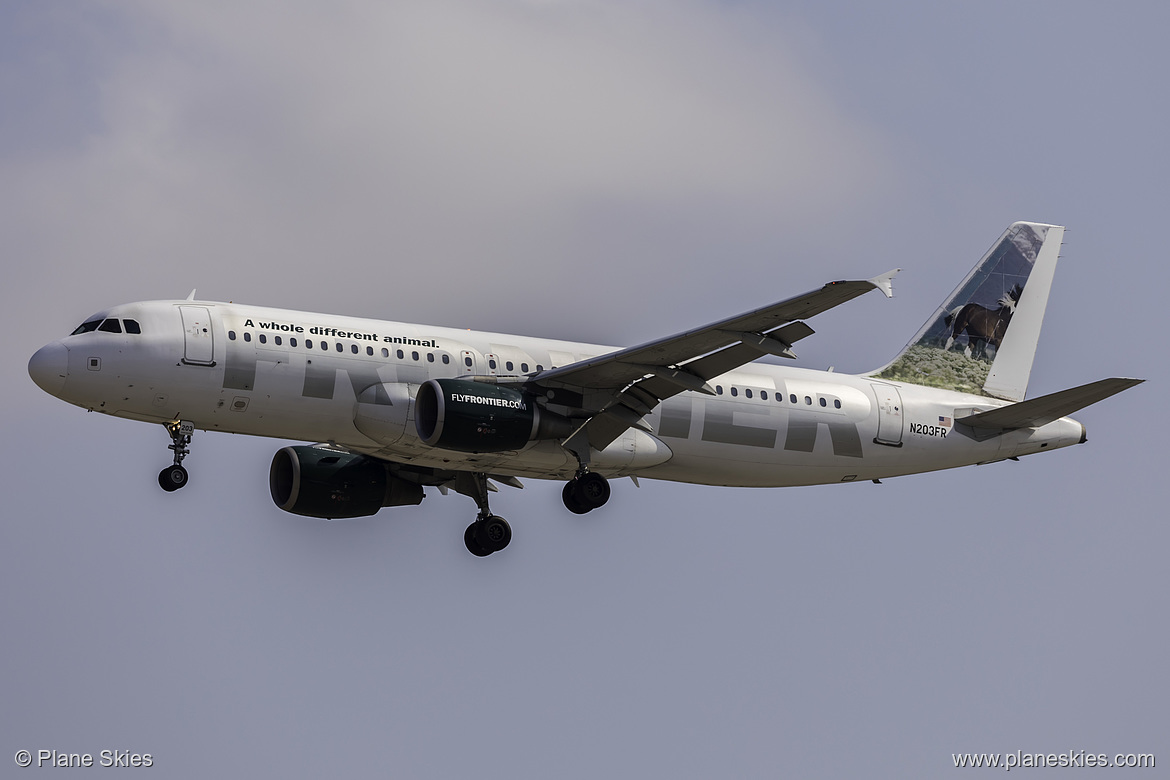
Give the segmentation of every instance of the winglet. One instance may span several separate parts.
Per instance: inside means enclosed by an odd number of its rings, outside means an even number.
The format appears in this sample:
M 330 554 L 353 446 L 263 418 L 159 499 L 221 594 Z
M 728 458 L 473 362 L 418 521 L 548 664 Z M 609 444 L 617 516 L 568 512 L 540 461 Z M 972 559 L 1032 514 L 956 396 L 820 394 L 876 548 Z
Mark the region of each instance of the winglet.
M 874 287 L 878 289 L 888 298 L 893 298 L 892 279 L 903 269 L 897 268 L 868 280 Z
M 198 288 L 193 288 L 189 295 L 187 296 L 186 300 L 189 301 L 193 301 L 195 300 L 196 290 Z

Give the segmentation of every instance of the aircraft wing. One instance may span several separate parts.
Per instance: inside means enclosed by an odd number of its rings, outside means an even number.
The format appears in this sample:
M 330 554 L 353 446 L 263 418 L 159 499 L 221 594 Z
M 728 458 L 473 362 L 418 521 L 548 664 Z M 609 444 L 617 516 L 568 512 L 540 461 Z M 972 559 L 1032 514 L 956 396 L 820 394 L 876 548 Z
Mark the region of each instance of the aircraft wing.
M 541 372 L 527 382 L 543 389 L 564 389 L 581 396 L 579 407 L 594 414 L 565 444 L 578 452 L 585 438 L 594 449 L 602 449 L 632 426 L 646 428 L 641 419 L 661 401 L 686 390 L 715 394 L 706 381 L 767 354 L 792 358 L 791 344 L 815 332 L 802 321 L 877 288 L 892 298 L 892 279 L 900 268 L 869 280 L 831 282 L 816 290 L 698 328 L 609 354 Z

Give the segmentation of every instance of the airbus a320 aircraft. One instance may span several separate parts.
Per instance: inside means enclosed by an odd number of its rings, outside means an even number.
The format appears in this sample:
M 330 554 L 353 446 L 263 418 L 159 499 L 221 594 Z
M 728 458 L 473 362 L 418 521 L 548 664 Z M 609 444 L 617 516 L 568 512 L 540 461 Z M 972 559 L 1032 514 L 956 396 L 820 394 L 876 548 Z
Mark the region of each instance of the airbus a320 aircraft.
M 163 490 L 176 491 L 189 481 L 183 464 L 194 430 L 222 431 L 323 443 L 280 448 L 270 464 L 270 492 L 277 507 L 296 514 L 331 519 L 373 515 L 383 507 L 420 504 L 426 485 L 473 497 L 479 513 L 463 535 L 468 551 L 482 557 L 506 548 L 511 526 L 488 509 L 493 483 L 522 487 L 517 477 L 565 480 L 562 499 L 569 511 L 580 515 L 606 505 L 614 477 L 648 478 L 713 485 L 771 487 L 855 482 L 1002 460 L 1086 442 L 1085 427 L 1066 416 L 1144 380 L 1112 378 L 1024 401 L 1064 228 L 1020 221 L 1011 225 L 899 355 L 877 370 L 855 376 L 754 362 L 765 355 L 793 358 L 792 344 L 814 333 L 804 321 L 876 288 L 890 298 L 895 270 L 866 281 L 833 281 L 817 290 L 678 334 L 625 349 L 578 343 L 196 300 L 150 301 L 117 306 L 90 317 L 69 336 L 40 348 L 28 363 L 29 375 L 44 391 L 87 410 L 164 425 L 174 460 L 158 477 Z

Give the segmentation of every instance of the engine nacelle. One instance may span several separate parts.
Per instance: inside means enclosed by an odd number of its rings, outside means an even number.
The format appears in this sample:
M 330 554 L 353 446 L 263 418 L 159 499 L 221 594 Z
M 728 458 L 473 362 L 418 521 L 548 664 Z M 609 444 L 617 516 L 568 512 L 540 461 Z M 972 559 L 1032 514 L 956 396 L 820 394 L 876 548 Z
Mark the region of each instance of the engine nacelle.
M 422 384 L 415 399 L 415 423 L 420 440 L 431 446 L 465 452 L 497 452 L 520 449 L 529 442 L 538 439 L 567 437 L 573 430 L 568 419 L 539 408 L 531 395 L 512 387 L 462 379 L 432 379 Z
M 293 514 L 330 519 L 352 518 L 373 515 L 385 506 L 413 505 L 421 504 L 424 494 L 422 486 L 390 475 L 384 462 L 366 456 L 309 446 L 289 446 L 276 451 L 270 469 L 270 490 L 274 503 L 280 508 Z

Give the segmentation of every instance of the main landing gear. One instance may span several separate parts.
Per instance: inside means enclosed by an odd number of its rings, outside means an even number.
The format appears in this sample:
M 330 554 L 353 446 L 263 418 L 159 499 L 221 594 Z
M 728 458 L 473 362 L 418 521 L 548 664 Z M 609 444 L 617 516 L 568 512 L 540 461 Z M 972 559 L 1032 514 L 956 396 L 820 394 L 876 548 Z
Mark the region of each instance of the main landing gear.
M 476 520 L 467 527 L 464 537 L 465 544 L 469 552 L 478 557 L 483 557 L 505 549 L 511 541 L 512 533 L 510 526 L 504 518 L 492 514 L 489 507 L 487 475 L 482 472 L 463 472 L 458 475 L 455 488 L 457 492 L 467 495 L 475 500 L 479 509 Z
M 164 424 L 173 443 L 167 447 L 174 452 L 174 463 L 160 472 L 158 479 L 160 486 L 164 491 L 171 492 L 178 490 L 187 484 L 189 477 L 187 470 L 181 465 L 183 460 L 189 453 L 188 449 L 194 430 L 194 424 L 186 421 L 175 421 Z
M 582 471 L 564 485 L 562 492 L 562 498 L 565 505 L 570 511 L 576 514 L 584 514 L 602 506 L 608 501 L 611 493 L 611 488 L 606 478 L 594 472 Z

